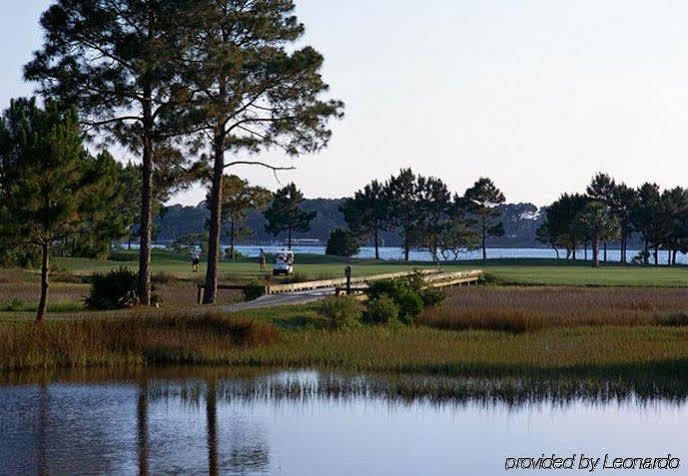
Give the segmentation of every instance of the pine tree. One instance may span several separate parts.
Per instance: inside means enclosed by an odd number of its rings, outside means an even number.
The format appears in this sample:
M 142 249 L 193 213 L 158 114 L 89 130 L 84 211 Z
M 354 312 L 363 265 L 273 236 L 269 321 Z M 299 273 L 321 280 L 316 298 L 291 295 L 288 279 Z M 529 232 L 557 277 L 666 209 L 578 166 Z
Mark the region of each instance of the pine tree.
M 419 212 L 418 207 L 418 188 L 417 177 L 410 168 L 408 169 L 402 169 L 398 175 L 391 177 L 385 186 L 385 193 L 386 199 L 390 205 L 389 209 L 393 226 L 400 229 L 403 239 L 404 259 L 409 262 L 410 252 L 411 248 L 416 244 L 418 216 Z
M 339 208 L 352 232 L 356 234 L 359 240 L 365 238 L 372 238 L 375 250 L 375 259 L 379 261 L 380 233 L 391 229 L 390 205 L 385 194 L 384 185 L 377 180 L 373 180 L 370 184 L 366 185 L 363 189 L 356 192 L 353 198 L 346 199 Z
M 235 259 L 235 247 L 237 239 L 243 236 L 249 235 L 254 231 L 244 226 L 244 224 L 249 210 L 261 210 L 269 203 L 272 198 L 271 192 L 263 187 L 255 186 L 251 186 L 248 181 L 242 179 L 235 175 L 224 176 L 223 183 L 222 204 L 221 213 L 223 222 L 228 224 L 228 234 L 230 241 L 229 255 L 231 259 Z M 210 191 L 207 196 L 206 203 L 210 204 Z
M 283 232 L 287 232 L 288 245 L 288 249 L 291 249 L 293 236 L 294 232 L 306 232 L 310 230 L 310 223 L 316 216 L 317 212 L 305 212 L 299 206 L 304 200 L 304 196 L 297 188 L 293 182 L 275 193 L 272 202 L 263 214 L 268 222 L 265 228 L 267 232 L 269 232 L 276 236 Z
M 478 231 L 480 235 L 482 252 L 483 259 L 487 259 L 486 242 L 488 236 L 504 236 L 504 225 L 498 220 L 501 215 L 501 213 L 497 207 L 505 202 L 504 194 L 495 186 L 491 179 L 487 178 L 481 178 L 470 188 L 465 193 L 464 198 L 466 209 L 475 219 Z
M 168 154 L 170 139 L 180 132 L 174 123 L 166 120 L 166 110 L 176 109 L 189 98 L 188 89 L 180 80 L 184 65 L 181 61 L 188 46 L 188 26 L 196 22 L 198 2 L 191 0 L 59 0 L 42 15 L 41 22 L 46 42 L 25 68 L 25 79 L 40 82 L 39 91 L 48 97 L 60 97 L 65 103 L 76 104 L 89 131 L 119 142 L 141 156 L 139 288 L 140 298 L 144 304 L 150 305 L 151 291 L 151 256 L 153 232 L 154 176 L 156 168 L 163 159 L 181 159 L 180 154 Z
M 331 136 L 327 121 L 333 117 L 341 117 L 343 105 L 340 101 L 323 99 L 328 87 L 319 74 L 325 58 L 312 47 L 295 47 L 304 34 L 304 27 L 294 15 L 295 4 L 290 0 L 247 2 L 243 0 L 197 0 L 198 15 L 186 61 L 194 67 L 187 69 L 186 82 L 192 85 L 194 110 L 187 114 L 171 113 L 178 120 L 186 121 L 201 134 L 198 140 L 210 151 L 211 171 L 208 261 L 204 302 L 211 303 L 216 299 L 217 271 L 222 223 L 223 179 L 226 168 L 241 165 L 256 165 L 276 170 L 285 169 L 255 160 L 225 160 L 225 154 L 253 153 L 270 148 L 277 148 L 292 156 L 315 152 L 326 146 Z
M 608 205 L 600 201 L 589 201 L 580 213 L 578 220 L 582 229 L 584 234 L 588 236 L 592 245 L 593 261 L 593 267 L 599 267 L 599 249 L 600 243 L 617 237 L 619 232 L 619 227 L 617 219 Z
M 41 249 L 41 290 L 36 321 L 42 322 L 46 314 L 49 285 L 50 258 L 51 246 L 72 232 L 83 219 L 81 213 L 87 207 L 89 192 L 98 179 L 84 166 L 82 158 L 85 154 L 77 115 L 74 109 L 60 107 L 56 102 L 48 101 L 43 109 L 38 107 L 34 99 L 13 100 L 0 121 L 0 236 L 19 245 L 28 243 Z

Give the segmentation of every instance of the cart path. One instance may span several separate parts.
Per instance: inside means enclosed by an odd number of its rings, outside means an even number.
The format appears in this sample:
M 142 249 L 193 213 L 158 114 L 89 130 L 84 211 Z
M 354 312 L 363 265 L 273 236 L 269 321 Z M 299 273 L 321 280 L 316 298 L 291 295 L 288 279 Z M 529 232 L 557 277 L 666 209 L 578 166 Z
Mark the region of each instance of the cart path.
M 234 312 L 291 305 L 297 305 L 306 304 L 319 301 L 330 295 L 334 295 L 336 289 L 332 288 L 325 288 L 308 291 L 287 293 L 270 295 L 265 295 L 253 301 L 222 305 L 211 306 L 203 308 L 203 311 Z

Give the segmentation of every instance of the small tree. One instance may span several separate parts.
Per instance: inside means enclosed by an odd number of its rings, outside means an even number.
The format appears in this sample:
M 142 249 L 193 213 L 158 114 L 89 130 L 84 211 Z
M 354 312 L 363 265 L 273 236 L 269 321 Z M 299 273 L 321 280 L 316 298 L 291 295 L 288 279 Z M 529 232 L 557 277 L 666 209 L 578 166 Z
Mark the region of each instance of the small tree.
M 235 248 L 237 239 L 241 237 L 250 235 L 254 231 L 244 225 L 249 210 L 261 210 L 270 202 L 272 195 L 270 191 L 262 187 L 256 186 L 251 186 L 248 181 L 242 179 L 235 175 L 224 176 L 222 185 L 223 189 L 222 194 L 222 205 L 221 210 L 222 222 L 227 223 L 229 228 L 227 232 L 230 242 L 230 246 L 228 254 L 231 259 L 235 258 Z M 211 197 L 210 190 L 207 195 L 206 203 L 210 205 Z
M 34 99 L 19 99 L 13 101 L 0 120 L 0 195 L 2 199 L 0 206 L 0 233 L 19 244 L 28 243 L 41 248 L 41 291 L 36 320 L 40 322 L 45 318 L 49 285 L 50 253 L 51 245 L 71 232 L 82 219 L 81 215 L 87 204 L 89 186 L 95 183 L 95 178 L 85 170 L 81 159 L 85 152 L 82 145 L 81 132 L 75 110 L 61 107 L 55 102 L 48 101 L 44 110 L 38 107 Z
M 84 166 L 86 170 L 97 182 L 87 193 L 81 222 L 73 234 L 73 245 L 71 249 L 71 255 L 94 258 L 106 258 L 110 250 L 112 242 L 123 238 L 128 235 L 136 214 L 134 201 L 129 194 L 131 184 L 127 181 L 133 177 L 109 152 L 105 151 L 93 158 L 89 153 L 84 160 Z
M 617 186 L 613 178 L 611 178 L 607 173 L 597 173 L 591 181 L 586 190 L 588 197 L 593 200 L 601 202 L 610 207 L 614 206 L 615 193 Z M 607 263 L 607 241 L 603 241 L 604 255 L 603 260 Z
M 417 221 L 418 217 L 418 198 L 417 194 L 418 188 L 417 177 L 410 168 L 408 169 L 402 169 L 398 175 L 391 177 L 385 186 L 385 197 L 389 204 L 389 215 L 392 221 L 392 225 L 400 229 L 403 239 L 404 258 L 408 262 L 411 248 L 416 242 Z
M 291 249 L 293 236 L 294 232 L 306 232 L 310 230 L 310 223 L 316 216 L 318 212 L 305 212 L 298 206 L 305 200 L 301 191 L 299 191 L 294 183 L 292 183 L 277 191 L 274 195 L 273 201 L 264 213 L 264 215 L 268 222 L 265 228 L 267 232 L 271 233 L 276 236 L 283 232 L 287 232 L 288 244 L 288 249 Z
M 631 217 L 635 230 L 641 234 L 643 239 L 643 258 L 644 264 L 648 264 L 649 260 L 649 250 L 651 244 L 654 249 L 654 257 L 655 265 L 658 265 L 658 249 L 662 239 L 663 221 L 663 209 L 659 185 L 652 183 L 644 183 L 638 190 L 638 198 L 631 212 Z
M 481 244 L 483 259 L 487 259 L 486 242 L 488 236 L 504 236 L 504 228 L 502 223 L 497 220 L 502 216 L 497 207 L 505 202 L 505 196 L 494 184 L 490 178 L 481 178 L 470 188 L 465 193 L 464 198 L 467 210 L 475 219 L 476 225 L 481 238 Z
M 349 257 L 356 255 L 360 249 L 360 245 L 355 234 L 350 231 L 340 229 L 336 229 L 332 231 L 328 240 L 326 251 L 326 255 Z
M 356 233 L 359 238 L 372 237 L 375 249 L 375 259 L 379 260 L 380 233 L 391 229 L 390 205 L 385 194 L 384 185 L 374 179 L 369 185 L 366 185 L 364 189 L 356 192 L 353 198 L 346 199 L 339 209 L 352 232 Z
M 599 267 L 599 247 L 601 242 L 608 240 L 615 239 L 619 233 L 619 227 L 618 222 L 608 205 L 598 201 L 591 201 L 582 210 L 579 217 L 579 221 L 584 234 L 588 236 L 592 245 L 593 261 L 593 267 Z

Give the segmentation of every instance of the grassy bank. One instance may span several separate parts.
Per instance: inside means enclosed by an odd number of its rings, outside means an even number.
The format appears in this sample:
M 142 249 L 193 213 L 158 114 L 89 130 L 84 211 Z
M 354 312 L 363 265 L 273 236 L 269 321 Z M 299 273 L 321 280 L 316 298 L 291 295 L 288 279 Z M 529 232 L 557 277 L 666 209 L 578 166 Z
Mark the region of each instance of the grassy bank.
M 582 321 L 576 326 L 554 316 L 552 325 L 518 328 L 517 324 L 503 325 L 512 318 L 505 314 L 497 329 L 504 325 L 508 330 L 476 329 L 458 331 L 428 327 L 431 314 L 457 308 L 454 300 L 463 301 L 455 294 L 445 306 L 425 313 L 419 326 L 364 326 L 333 332 L 326 330 L 326 323 L 313 306 L 290 307 L 246 312 L 239 316 L 207 316 L 187 319 L 182 313 L 157 317 L 148 314 L 114 319 L 48 321 L 42 329 L 24 322 L 0 325 L 0 339 L 6 344 L 0 350 L 0 369 L 121 367 L 163 365 L 197 365 L 274 368 L 325 368 L 372 372 L 385 372 L 461 376 L 617 376 L 621 378 L 643 375 L 651 379 L 653 375 L 684 376 L 688 370 L 688 328 L 685 321 L 649 321 L 657 317 L 673 315 L 673 306 L 682 305 L 682 298 L 653 311 L 641 310 L 648 320 L 628 319 L 624 309 L 612 309 L 625 298 L 607 301 L 608 313 L 619 312 L 616 322 L 605 321 L 593 325 Z M 670 300 L 661 294 L 653 298 L 658 304 Z M 504 310 L 509 308 L 507 297 L 502 296 Z M 537 303 L 538 296 L 523 297 Z

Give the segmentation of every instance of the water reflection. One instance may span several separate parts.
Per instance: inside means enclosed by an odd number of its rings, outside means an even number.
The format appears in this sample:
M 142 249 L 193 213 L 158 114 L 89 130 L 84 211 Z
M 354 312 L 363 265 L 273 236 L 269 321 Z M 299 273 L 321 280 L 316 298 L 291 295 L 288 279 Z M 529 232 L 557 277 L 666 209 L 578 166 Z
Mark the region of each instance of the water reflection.
M 637 380 L 592 378 L 508 378 L 504 379 L 350 375 L 321 372 L 227 373 L 204 369 L 181 378 L 170 369 L 156 373 L 88 378 L 83 375 L 38 379 L 13 377 L 13 381 L 0 386 L 0 462 L 0 474 L 220 474 L 270 474 L 281 471 L 287 474 L 500 474 L 500 462 L 505 455 L 574 450 L 590 452 L 610 451 L 649 454 L 671 451 L 680 456 L 681 448 L 674 447 L 688 420 L 688 384 L 670 375 Z M 645 438 L 627 437 L 642 434 Z

